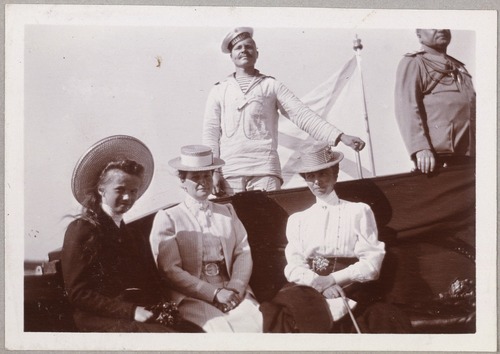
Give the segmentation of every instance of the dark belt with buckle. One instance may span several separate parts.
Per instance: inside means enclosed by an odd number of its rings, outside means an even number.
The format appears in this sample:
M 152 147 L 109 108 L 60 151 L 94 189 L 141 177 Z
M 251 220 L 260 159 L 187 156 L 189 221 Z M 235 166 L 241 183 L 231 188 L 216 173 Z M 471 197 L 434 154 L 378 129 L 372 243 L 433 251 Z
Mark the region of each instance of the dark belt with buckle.
M 355 257 L 329 257 L 318 256 L 307 259 L 309 265 L 312 270 L 319 275 L 327 275 L 339 270 L 343 269 L 352 264 L 356 263 L 359 259 Z
M 203 262 L 202 265 L 202 272 L 207 276 L 215 276 L 226 273 L 225 272 L 225 263 L 222 259 L 222 261 L 207 262 Z

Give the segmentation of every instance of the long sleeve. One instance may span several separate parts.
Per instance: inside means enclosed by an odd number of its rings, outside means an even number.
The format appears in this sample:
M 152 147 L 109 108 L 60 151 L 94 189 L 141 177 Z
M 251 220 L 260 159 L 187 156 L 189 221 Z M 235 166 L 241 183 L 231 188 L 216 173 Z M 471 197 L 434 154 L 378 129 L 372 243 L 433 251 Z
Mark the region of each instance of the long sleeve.
M 395 88 L 395 113 L 401 134 L 410 156 L 421 150 L 427 149 L 431 149 L 430 139 L 427 133 L 424 120 L 426 116 L 425 109 L 423 103 L 423 92 L 422 79 L 418 63 L 413 57 L 404 57 L 400 62 L 397 70 Z
M 355 219 L 353 223 L 354 235 L 357 241 L 354 244 L 354 255 L 359 261 L 343 269 L 333 273 L 334 278 L 339 285 L 343 285 L 354 282 L 365 282 L 378 279 L 385 254 L 385 243 L 378 241 L 378 233 L 375 218 L 373 213 L 369 206 L 363 203 L 355 203 L 359 210 L 355 215 Z
M 303 231 L 301 228 L 301 217 L 299 213 L 289 216 L 286 230 L 286 234 L 288 241 L 285 252 L 287 263 L 284 270 L 285 276 L 289 282 L 293 282 L 302 285 L 311 286 L 313 280 L 319 276 L 309 268 L 303 246 L 303 241 L 301 237 Z
M 358 261 L 341 270 L 335 271 L 332 274 L 338 284 L 343 286 L 353 282 L 363 282 L 378 279 L 383 259 L 385 255 L 385 246 L 383 242 L 378 241 L 378 234 L 375 218 L 369 206 L 363 203 L 353 203 L 342 201 L 338 204 L 325 207 L 314 205 L 309 209 L 290 216 L 287 226 L 287 233 L 288 243 L 285 250 L 287 265 L 285 269 L 285 276 L 291 282 L 310 286 L 318 275 L 311 270 L 307 260 L 316 256 L 321 256 L 329 258 L 338 257 L 357 258 Z
M 317 140 L 325 141 L 334 146 L 338 144 L 339 138 L 342 133 L 340 130 L 320 117 L 318 114 L 313 111 L 295 96 L 286 86 L 279 82 L 276 82 L 277 88 L 277 94 L 278 106 L 283 115 L 292 121 L 294 124 Z
M 197 263 L 201 264 L 201 254 L 198 254 L 197 243 L 193 238 L 198 237 L 196 231 L 184 230 L 176 230 L 174 221 L 166 211 L 159 211 L 155 217 L 150 237 L 150 241 L 155 255 L 160 276 L 166 284 L 182 294 L 209 302 L 213 300 L 214 293 L 217 288 L 213 285 L 200 279 L 191 273 L 196 274 Z M 182 242 L 182 255 L 179 245 Z M 192 271 L 190 272 L 184 268 L 188 268 Z
M 218 87 L 216 86 L 211 89 L 211 90 L 207 99 L 204 115 L 202 137 L 202 143 L 212 148 L 213 153 L 215 157 L 220 157 L 220 139 L 222 131 L 221 130 L 221 103 L 217 97 L 217 93 Z
M 229 257 L 232 257 L 232 269 L 230 269 L 230 280 L 227 287 L 233 288 L 239 291 L 240 295 L 244 295 L 245 289 L 247 288 L 252 272 L 253 263 L 250 248 L 248 241 L 247 233 L 242 223 L 237 216 L 233 206 L 228 203 L 227 207 L 231 215 L 231 222 L 233 231 L 235 238 L 235 245 L 234 249 Z
M 109 292 L 109 288 L 105 290 L 108 274 L 104 274 L 101 270 L 99 261 L 90 259 L 87 252 L 88 242 L 89 238 L 96 232 L 96 228 L 86 221 L 80 220 L 76 220 L 69 225 L 65 235 L 62 251 L 62 271 L 66 290 L 71 304 L 78 309 L 105 317 L 122 318 L 132 320 L 134 317 L 135 305 L 131 303 L 120 300 L 117 294 L 103 295 L 104 290 Z
M 202 141 L 204 145 L 210 146 L 215 156 L 223 159 L 226 163 L 221 169 L 225 177 L 240 176 L 255 176 L 268 175 L 281 176 L 281 168 L 277 149 L 278 145 L 278 126 L 279 118 L 278 109 L 293 123 L 316 139 L 328 142 L 332 145 L 337 145 L 342 132 L 319 116 L 304 104 L 289 90 L 280 82 L 269 76 L 259 74 L 244 94 L 232 74 L 211 89 L 206 102 L 203 124 Z

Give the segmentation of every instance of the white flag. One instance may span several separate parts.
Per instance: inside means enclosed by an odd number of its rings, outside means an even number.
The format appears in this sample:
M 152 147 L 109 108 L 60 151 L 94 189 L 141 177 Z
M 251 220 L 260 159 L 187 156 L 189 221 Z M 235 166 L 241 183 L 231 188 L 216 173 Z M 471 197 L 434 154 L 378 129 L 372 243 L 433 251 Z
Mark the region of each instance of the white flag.
M 302 101 L 320 116 L 347 134 L 357 136 L 368 142 L 368 136 L 364 119 L 364 104 L 360 73 L 357 65 L 356 56 L 353 56 L 342 68 L 302 98 Z M 279 143 L 278 150 L 282 166 L 282 174 L 284 181 L 284 187 L 290 188 L 305 184 L 296 171 L 300 152 L 312 144 L 315 140 L 284 117 L 280 115 L 279 130 Z M 344 159 L 341 163 L 341 171 L 339 175 L 339 180 L 359 179 L 355 152 L 350 148 L 340 143 L 333 149 L 344 152 Z M 360 154 L 363 177 L 372 176 L 368 143 Z

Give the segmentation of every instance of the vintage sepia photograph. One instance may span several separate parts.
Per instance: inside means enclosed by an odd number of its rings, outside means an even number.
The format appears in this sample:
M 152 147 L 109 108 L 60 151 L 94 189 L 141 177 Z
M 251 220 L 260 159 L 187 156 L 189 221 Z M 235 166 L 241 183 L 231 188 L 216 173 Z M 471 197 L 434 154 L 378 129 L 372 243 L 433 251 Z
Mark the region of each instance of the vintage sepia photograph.
M 5 9 L 5 346 L 12 350 L 101 350 L 218 351 L 231 350 L 336 351 L 340 350 L 495 351 L 497 343 L 497 211 L 496 204 L 497 11 L 488 10 L 420 10 L 284 7 L 268 7 L 10 4 Z

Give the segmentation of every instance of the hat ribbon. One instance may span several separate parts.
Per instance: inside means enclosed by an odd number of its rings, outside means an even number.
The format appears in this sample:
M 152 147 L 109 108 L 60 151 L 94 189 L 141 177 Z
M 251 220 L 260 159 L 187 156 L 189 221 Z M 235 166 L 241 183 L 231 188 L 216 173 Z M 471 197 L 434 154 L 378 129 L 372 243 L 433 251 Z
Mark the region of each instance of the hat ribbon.
M 251 38 L 251 35 L 247 32 L 243 32 L 239 34 L 231 40 L 228 46 L 228 49 L 232 50 L 232 49 L 236 43 L 247 38 Z
M 211 153 L 207 154 L 209 155 L 195 155 L 197 156 L 181 154 L 181 163 L 186 166 L 193 167 L 202 167 L 211 165 L 213 162 L 213 157 Z

